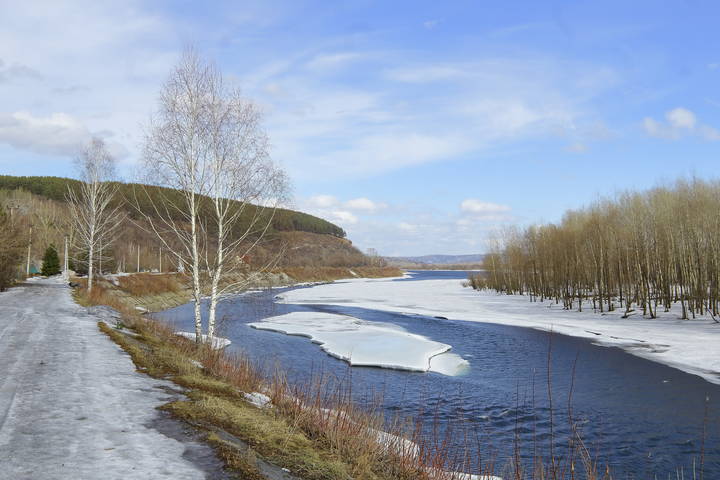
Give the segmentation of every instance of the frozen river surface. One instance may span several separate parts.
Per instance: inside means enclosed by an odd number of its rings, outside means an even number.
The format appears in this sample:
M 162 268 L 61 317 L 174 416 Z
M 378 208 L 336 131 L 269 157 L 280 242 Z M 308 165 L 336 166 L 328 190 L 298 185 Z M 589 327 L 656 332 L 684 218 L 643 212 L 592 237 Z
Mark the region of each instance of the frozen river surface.
M 683 324 L 669 315 L 657 321 L 627 320 L 592 313 L 574 314 L 516 297 L 477 294 L 461 287 L 466 272 L 416 272 L 408 279 L 353 281 L 310 287 L 250 293 L 221 304 L 222 334 L 232 340 L 232 347 L 271 364 L 279 361 L 290 373 L 290 378 L 298 382 L 319 371 L 350 380 L 358 400 L 366 399 L 368 392 L 382 391 L 387 415 L 422 415 L 428 423 L 439 422 L 440 430 L 450 427 L 459 415 L 468 420 L 479 432 L 486 456 L 495 452 L 499 471 L 512 451 L 514 437 L 519 437 L 527 462 L 535 446 L 538 452 L 547 452 L 550 435 L 547 370 L 549 352 L 557 450 L 562 451 L 568 429 L 568 400 L 572 385 L 572 413 L 586 443 L 601 465 L 609 464 L 618 478 L 663 478 L 681 468 L 690 479 L 694 461 L 697 469 L 704 456 L 705 478 L 720 478 L 720 389 L 717 374 L 720 357 L 719 329 L 705 321 Z M 329 350 L 336 348 L 347 357 L 354 349 L 347 337 L 340 341 L 320 330 L 334 344 L 318 345 L 306 338 L 249 327 L 250 323 L 293 319 L 292 329 L 299 329 L 297 319 L 319 319 L 341 316 L 375 329 L 388 328 L 451 347 L 450 353 L 468 362 L 461 372 L 420 372 L 353 366 Z M 193 313 L 188 305 L 164 312 L 164 317 L 187 329 Z M 359 339 L 367 337 L 367 330 L 360 330 Z M 313 332 L 294 331 L 311 337 Z

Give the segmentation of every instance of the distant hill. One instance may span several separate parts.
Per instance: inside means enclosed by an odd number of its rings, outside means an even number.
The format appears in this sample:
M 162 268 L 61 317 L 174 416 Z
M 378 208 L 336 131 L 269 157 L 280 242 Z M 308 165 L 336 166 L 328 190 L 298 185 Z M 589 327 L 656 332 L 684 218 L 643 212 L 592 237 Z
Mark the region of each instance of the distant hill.
M 370 258 L 358 250 L 346 236 L 345 231 L 340 227 L 316 216 L 288 209 L 277 209 L 271 220 L 271 227 L 261 242 L 257 244 L 249 258 L 250 265 L 260 267 L 274 263 L 279 267 L 341 267 L 378 266 L 377 259 Z M 66 193 L 68 188 L 77 188 L 80 183 L 76 180 L 58 177 L 20 177 L 0 175 L 0 208 L 9 204 L 15 205 L 15 221 L 28 226 L 33 224 L 33 239 L 31 256 L 34 263 L 38 263 L 45 248 L 50 244 L 63 245 L 68 223 L 69 211 L 66 204 Z M 180 192 L 170 189 L 120 182 L 118 194 L 114 201 L 120 203 L 128 216 L 119 229 L 115 241 L 103 251 L 105 269 L 114 271 L 118 264 L 126 271 L 159 268 L 162 258 L 164 269 L 173 266 L 174 258 L 165 253 L 162 257 L 161 246 L 145 225 L 145 219 L 123 201 L 128 198 L 134 198 L 134 191 L 145 192 L 154 199 L 164 198 L 173 203 L 181 201 Z M 153 217 L 154 210 L 143 192 L 138 198 L 140 210 Z M 200 210 L 202 216 L 209 206 L 210 199 L 202 198 Z M 257 206 L 248 209 L 248 216 L 256 209 L 267 210 L 268 216 L 272 210 Z M 240 235 L 247 226 L 241 223 L 238 227 Z
M 414 256 L 406 257 L 384 257 L 390 264 L 402 266 L 410 264 L 439 266 L 440 265 L 476 265 L 481 264 L 485 256 L 484 254 L 449 255 L 436 254 L 434 255 Z

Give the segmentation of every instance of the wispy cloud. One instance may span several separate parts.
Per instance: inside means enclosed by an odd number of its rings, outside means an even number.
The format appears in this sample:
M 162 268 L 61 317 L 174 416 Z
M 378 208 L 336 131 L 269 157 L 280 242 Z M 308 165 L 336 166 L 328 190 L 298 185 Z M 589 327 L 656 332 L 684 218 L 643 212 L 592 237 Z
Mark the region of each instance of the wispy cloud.
M 25 79 L 38 80 L 42 79 L 44 77 L 38 71 L 26 65 L 19 63 L 15 63 L 8 65 L 0 58 L 0 83 L 4 83 L 12 81 Z
M 306 70 L 294 68 L 297 61 L 271 67 L 258 67 L 265 73 L 256 89 L 268 113 L 268 123 L 276 154 L 296 177 L 305 180 L 322 171 L 322 176 L 336 179 L 366 177 L 426 163 L 448 161 L 470 153 L 482 156 L 483 151 L 508 143 L 536 138 L 560 138 L 586 130 L 597 121 L 589 102 L 618 83 L 618 76 L 606 67 L 562 62 L 549 58 L 512 58 L 493 57 L 468 63 L 420 61 L 389 52 L 370 55 L 354 54 L 318 53 L 310 56 L 310 63 L 333 64 L 332 76 L 322 69 Z M 362 69 L 354 64 L 357 58 L 363 58 Z
M 380 210 L 387 208 L 387 204 L 380 202 L 376 202 L 364 197 L 347 200 L 344 204 L 346 208 L 353 210 L 360 211 L 368 213 L 374 213 Z
M 461 211 L 476 214 L 483 214 L 503 212 L 507 212 L 511 210 L 510 206 L 488 202 L 484 202 L 473 198 L 462 200 L 460 207 Z
M 672 140 L 677 140 L 687 136 L 696 136 L 705 140 L 712 141 L 716 141 L 720 140 L 720 131 L 714 127 L 699 122 L 694 112 L 682 107 L 678 107 L 665 112 L 665 121 L 658 121 L 651 117 L 646 117 L 643 121 L 643 128 L 648 135 L 654 137 Z

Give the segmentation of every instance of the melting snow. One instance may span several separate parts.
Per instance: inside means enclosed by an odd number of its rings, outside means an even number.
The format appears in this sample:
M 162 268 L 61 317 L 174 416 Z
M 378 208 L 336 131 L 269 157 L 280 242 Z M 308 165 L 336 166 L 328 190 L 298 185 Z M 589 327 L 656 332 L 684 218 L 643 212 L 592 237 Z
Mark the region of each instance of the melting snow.
M 231 345 L 231 340 L 224 338 L 216 336 L 212 338 L 212 349 L 221 349 Z M 194 341 L 196 338 L 195 332 L 175 332 L 175 335 L 181 336 L 189 339 Z M 203 343 L 208 342 L 208 336 L 204 334 L 200 337 Z
M 368 322 L 349 316 L 318 312 L 294 312 L 248 324 L 254 328 L 307 337 L 319 344 L 324 351 L 355 366 L 372 366 L 423 372 L 432 371 L 448 375 L 459 374 L 467 362 L 456 354 L 445 353 L 452 349 L 450 345 L 439 343 L 422 336 L 410 333 L 395 325 L 377 322 Z
M 502 324 L 548 330 L 561 334 L 587 338 L 598 344 L 623 348 L 630 353 L 698 375 L 714 383 L 720 383 L 720 325 L 707 318 L 680 321 L 677 307 L 666 313 L 660 312 L 658 319 L 643 318 L 640 314 L 622 320 L 622 311 L 601 314 L 592 312 L 586 303 L 584 312 L 568 311 L 550 301 L 531 303 L 527 297 L 500 295 L 490 292 L 479 292 L 463 287 L 460 280 L 431 280 L 405 281 L 353 279 L 325 285 L 285 292 L 281 302 L 293 304 L 321 304 L 372 309 L 437 317 L 442 316 L 450 319 Z

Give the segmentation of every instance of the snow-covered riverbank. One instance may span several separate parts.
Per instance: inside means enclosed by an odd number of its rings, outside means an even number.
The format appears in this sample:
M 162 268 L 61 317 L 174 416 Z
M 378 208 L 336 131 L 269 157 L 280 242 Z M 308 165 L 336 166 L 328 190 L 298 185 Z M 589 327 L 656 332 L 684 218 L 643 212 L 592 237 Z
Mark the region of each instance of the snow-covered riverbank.
M 665 364 L 701 376 L 709 381 L 720 384 L 720 325 L 708 318 L 680 321 L 678 311 L 660 312 L 658 319 L 649 319 L 636 315 L 626 319 L 621 319 L 622 312 L 604 313 L 567 311 L 553 302 L 530 302 L 527 297 L 499 295 L 489 292 L 479 292 L 463 287 L 461 280 L 444 280 L 394 281 L 390 279 L 354 279 L 285 292 L 280 301 L 293 304 L 322 304 L 343 307 L 355 307 L 434 317 L 444 317 L 454 320 L 494 323 L 548 330 L 561 334 L 586 338 L 598 344 L 619 347 L 635 355 Z

